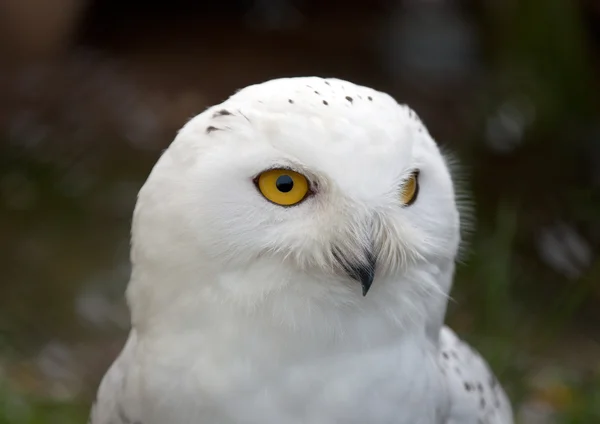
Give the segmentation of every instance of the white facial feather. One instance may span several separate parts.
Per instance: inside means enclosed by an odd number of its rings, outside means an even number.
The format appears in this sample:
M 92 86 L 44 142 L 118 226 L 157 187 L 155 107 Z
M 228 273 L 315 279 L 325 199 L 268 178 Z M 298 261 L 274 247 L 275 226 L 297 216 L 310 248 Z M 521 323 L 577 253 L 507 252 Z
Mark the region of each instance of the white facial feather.
M 302 310 L 381 301 L 382 307 L 390 294 L 407 305 L 404 311 L 393 311 L 394 318 L 411 320 L 424 313 L 431 296 L 447 296 L 450 282 L 440 284 L 437 272 L 451 268 L 460 242 L 459 218 L 452 181 L 441 152 L 414 112 L 384 93 L 337 79 L 292 78 L 275 80 L 245 88 L 222 103 L 189 120 L 157 164 L 140 193 L 133 224 L 132 260 L 135 272 L 128 292 L 135 322 L 203 298 L 246 307 L 250 311 L 265 308 L 276 297 L 292 293 L 304 306 L 279 312 L 291 316 Z M 297 206 L 284 208 L 267 201 L 256 188 L 252 180 L 265 169 L 287 166 L 307 176 L 315 193 Z M 333 252 L 341 250 L 348 261 L 361 261 L 370 245 L 377 251 L 376 279 L 366 299 L 362 299 L 360 284 L 341 273 Z M 419 171 L 419 196 L 412 206 L 403 206 L 399 199 L 404 181 L 414 169 Z M 173 272 L 169 287 L 145 287 L 147 278 L 136 278 L 136 272 Z M 298 317 L 293 322 L 308 322 Z

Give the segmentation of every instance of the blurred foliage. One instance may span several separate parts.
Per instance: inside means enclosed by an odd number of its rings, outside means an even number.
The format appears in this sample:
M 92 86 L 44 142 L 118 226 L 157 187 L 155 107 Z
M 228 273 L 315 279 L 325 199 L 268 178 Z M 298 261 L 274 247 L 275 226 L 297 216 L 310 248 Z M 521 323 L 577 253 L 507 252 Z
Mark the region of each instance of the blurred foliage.
M 80 404 L 72 402 L 63 402 L 44 399 L 38 399 L 26 396 L 19 395 L 13 391 L 8 390 L 0 385 L 0 424 L 57 424 L 80 423 L 86 422 L 89 408 L 87 404 Z

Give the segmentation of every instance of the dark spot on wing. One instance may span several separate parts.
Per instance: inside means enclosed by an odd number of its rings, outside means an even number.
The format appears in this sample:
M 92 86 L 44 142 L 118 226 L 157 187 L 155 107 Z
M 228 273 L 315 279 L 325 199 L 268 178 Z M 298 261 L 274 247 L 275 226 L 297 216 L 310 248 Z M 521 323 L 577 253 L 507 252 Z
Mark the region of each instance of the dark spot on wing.
M 373 100 L 371 96 L 368 96 L 368 100 L 371 101 Z
M 294 101 L 292 99 L 288 99 L 288 101 L 290 104 L 294 104 Z
M 206 133 L 209 134 L 215 131 L 219 131 L 223 129 L 221 129 L 213 126 L 210 126 L 206 128 Z
M 319 92 L 315 90 L 314 92 L 315 94 L 320 95 L 320 93 Z
M 449 356 L 447 352 L 442 352 L 442 354 L 444 358 L 445 359 L 449 359 Z
M 221 116 L 227 116 L 232 115 L 232 113 L 224 109 L 221 110 L 216 112 L 213 116 L 213 118 L 215 118 Z
M 460 375 L 461 375 L 461 371 L 460 371 L 459 367 L 455 367 L 454 369 L 457 374 Z
M 464 382 L 464 386 L 466 391 L 469 392 L 471 391 L 473 387 L 472 387 L 470 383 L 466 382 Z
M 328 105 L 328 102 L 325 100 L 323 100 L 323 104 L 326 105 Z
M 328 81 L 324 81 L 325 84 L 329 86 L 330 86 L 330 83 Z
M 483 409 L 486 407 L 486 402 L 484 398 L 482 397 L 480 400 L 480 408 Z
M 477 388 L 479 392 L 483 392 L 483 387 L 481 383 L 477 383 Z
M 349 96 L 346 96 L 345 99 L 351 103 L 353 103 L 353 98 Z

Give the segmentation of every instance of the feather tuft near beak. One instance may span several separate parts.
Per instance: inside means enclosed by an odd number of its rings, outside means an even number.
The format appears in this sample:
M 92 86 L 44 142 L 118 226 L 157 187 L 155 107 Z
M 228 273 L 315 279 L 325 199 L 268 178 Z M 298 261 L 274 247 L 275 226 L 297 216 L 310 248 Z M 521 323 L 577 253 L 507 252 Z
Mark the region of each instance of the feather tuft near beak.
M 338 255 L 335 255 L 338 261 L 349 277 L 361 283 L 363 296 L 366 296 L 373 282 L 375 275 L 377 258 L 376 257 L 371 250 L 365 251 L 364 260 L 353 262 L 349 262 L 345 260 Z

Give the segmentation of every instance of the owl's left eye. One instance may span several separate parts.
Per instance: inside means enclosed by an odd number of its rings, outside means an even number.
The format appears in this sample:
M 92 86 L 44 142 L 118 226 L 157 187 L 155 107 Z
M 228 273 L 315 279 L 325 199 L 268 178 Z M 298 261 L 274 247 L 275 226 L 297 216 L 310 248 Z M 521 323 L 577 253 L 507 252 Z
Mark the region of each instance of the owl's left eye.
M 293 206 L 303 201 L 309 192 L 309 186 L 307 178 L 303 175 L 294 171 L 287 169 L 270 169 L 260 174 L 255 181 L 259 190 L 264 197 L 271 202 L 281 206 Z
M 416 199 L 419 193 L 419 185 L 418 181 L 419 171 L 413 171 L 409 177 L 403 185 L 401 189 L 401 201 L 403 206 L 408 206 L 412 204 Z

